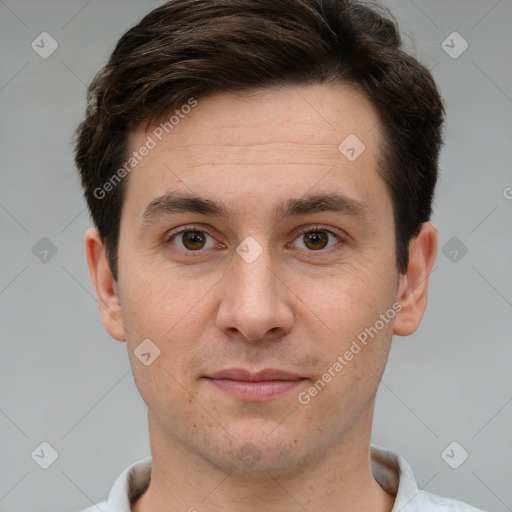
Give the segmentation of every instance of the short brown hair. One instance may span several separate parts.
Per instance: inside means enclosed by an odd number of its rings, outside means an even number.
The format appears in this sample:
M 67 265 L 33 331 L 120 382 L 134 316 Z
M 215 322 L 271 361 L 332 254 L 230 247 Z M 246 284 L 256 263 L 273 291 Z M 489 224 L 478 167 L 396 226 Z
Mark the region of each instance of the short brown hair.
M 437 176 L 444 108 L 434 81 L 428 70 L 415 59 L 404 52 L 396 23 L 388 11 L 379 6 L 352 0 L 171 0 L 151 12 L 121 37 L 107 64 L 96 76 L 89 87 L 86 116 L 75 132 L 75 162 L 80 172 L 85 196 L 94 222 L 105 244 L 112 272 L 117 279 L 117 251 L 121 211 L 126 183 L 125 178 L 102 198 L 97 193 L 126 161 L 129 130 L 144 122 L 149 125 L 190 100 L 212 92 L 224 92 L 284 85 L 336 82 L 351 84 L 367 97 L 378 111 L 384 135 L 381 175 L 387 186 L 393 203 L 397 269 L 403 273 L 407 269 L 409 241 L 418 234 L 422 223 L 430 219 L 433 197 Z

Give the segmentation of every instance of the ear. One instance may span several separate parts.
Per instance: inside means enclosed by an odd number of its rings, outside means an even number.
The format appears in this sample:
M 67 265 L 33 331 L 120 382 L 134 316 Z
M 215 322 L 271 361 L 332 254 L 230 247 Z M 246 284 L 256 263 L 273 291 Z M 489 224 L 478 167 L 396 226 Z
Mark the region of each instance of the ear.
M 97 229 L 91 227 L 86 233 L 84 238 L 87 261 L 90 274 L 97 298 L 101 317 L 104 327 L 110 336 L 120 341 L 125 341 L 125 331 L 123 325 L 121 313 L 121 306 L 117 284 L 114 278 L 107 260 L 105 247 Z
M 397 300 L 403 307 L 397 315 L 393 333 L 401 336 L 407 336 L 416 331 L 419 326 L 428 302 L 428 286 L 430 274 L 437 254 L 437 232 L 433 222 L 424 222 L 419 233 L 409 244 L 409 261 L 406 273 L 401 275 Z

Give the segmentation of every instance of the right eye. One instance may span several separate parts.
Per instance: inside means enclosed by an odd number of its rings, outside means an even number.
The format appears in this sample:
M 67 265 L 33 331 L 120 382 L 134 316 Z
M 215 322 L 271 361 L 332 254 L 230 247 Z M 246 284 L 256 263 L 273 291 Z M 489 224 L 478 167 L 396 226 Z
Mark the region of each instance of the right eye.
M 185 226 L 173 232 L 171 232 L 167 239 L 166 244 L 172 244 L 187 252 L 196 252 L 202 249 L 209 249 L 215 247 L 215 240 L 204 231 L 202 231 L 190 226 Z M 209 243 L 208 239 L 211 239 Z

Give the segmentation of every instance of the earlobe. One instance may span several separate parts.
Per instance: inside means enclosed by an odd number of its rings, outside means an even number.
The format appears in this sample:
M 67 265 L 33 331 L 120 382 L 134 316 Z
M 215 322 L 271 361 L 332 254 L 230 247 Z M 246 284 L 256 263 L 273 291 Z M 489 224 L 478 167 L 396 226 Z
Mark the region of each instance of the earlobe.
M 98 303 L 102 322 L 107 332 L 114 338 L 120 341 L 125 341 L 125 333 L 121 313 L 121 304 L 119 294 L 118 286 L 112 274 L 106 255 L 105 247 L 97 229 L 91 227 L 86 233 L 84 238 L 85 248 L 88 266 Z
M 409 262 L 406 273 L 400 277 L 398 296 L 398 302 L 403 306 L 397 317 L 394 326 L 394 334 L 401 336 L 407 336 L 416 331 L 419 326 L 428 302 L 428 284 L 437 253 L 437 232 L 433 222 L 424 222 L 419 233 L 409 244 Z

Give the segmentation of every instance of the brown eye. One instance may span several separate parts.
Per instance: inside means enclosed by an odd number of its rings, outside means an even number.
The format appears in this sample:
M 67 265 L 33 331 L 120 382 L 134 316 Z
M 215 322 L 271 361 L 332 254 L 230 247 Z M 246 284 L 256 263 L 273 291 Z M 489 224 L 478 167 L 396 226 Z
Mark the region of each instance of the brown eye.
M 324 249 L 328 243 L 328 235 L 324 232 L 310 232 L 303 235 L 302 234 L 305 244 L 308 248 L 313 250 Z
M 342 237 L 329 230 L 318 228 L 309 228 L 309 230 L 304 230 L 294 243 L 298 245 L 299 248 L 308 250 L 309 251 L 319 251 L 330 248 L 340 242 L 343 242 Z
M 187 249 L 192 250 L 198 250 L 204 247 L 206 238 L 202 232 L 196 231 L 188 231 L 181 234 L 183 244 Z
M 192 229 L 183 229 L 175 233 L 168 239 L 167 243 L 175 245 L 181 249 L 189 252 L 194 251 L 211 248 L 215 246 L 215 240 L 209 235 L 203 231 Z

